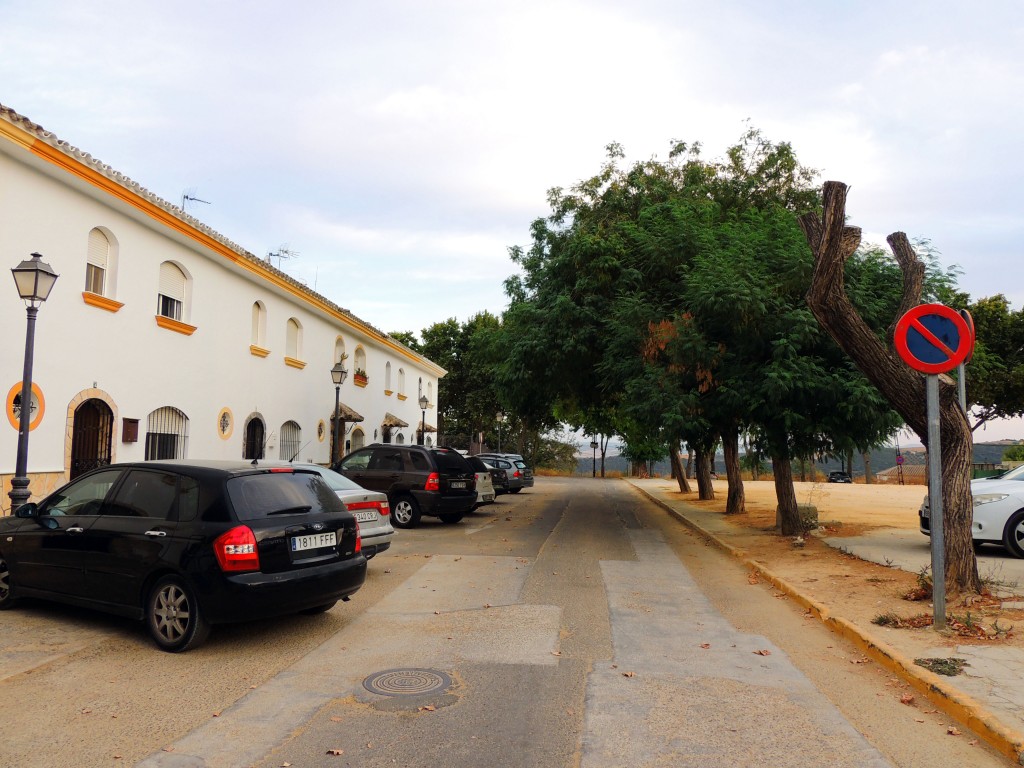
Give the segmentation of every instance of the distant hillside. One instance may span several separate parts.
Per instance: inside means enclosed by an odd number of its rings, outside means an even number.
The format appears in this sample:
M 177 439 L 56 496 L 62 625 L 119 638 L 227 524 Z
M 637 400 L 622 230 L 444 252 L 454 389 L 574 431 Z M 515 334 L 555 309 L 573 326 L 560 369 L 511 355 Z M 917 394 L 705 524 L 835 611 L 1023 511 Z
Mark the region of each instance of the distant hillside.
M 974 464 L 983 466 L 1001 463 L 1003 452 L 1010 444 L 998 443 L 979 443 L 974 446 Z M 896 463 L 896 449 L 887 447 L 871 451 L 870 458 L 872 472 L 876 473 L 894 467 Z M 916 447 L 902 450 L 905 467 L 923 465 L 927 459 L 923 448 Z M 629 465 L 625 458 L 619 455 L 606 457 L 605 464 L 606 473 L 629 474 Z M 830 460 L 815 463 L 815 467 L 819 473 L 826 474 L 830 471 L 845 469 L 839 461 Z M 592 472 L 592 456 L 579 457 L 576 475 L 590 476 Z M 667 457 L 663 460 L 655 463 L 653 472 L 657 475 L 668 476 L 672 473 Z M 864 465 L 860 454 L 854 454 L 853 471 L 855 477 L 862 477 L 864 473 Z M 720 453 L 715 459 L 715 471 L 724 475 L 725 470 L 723 458 Z M 601 459 L 597 456 L 597 474 L 600 475 Z

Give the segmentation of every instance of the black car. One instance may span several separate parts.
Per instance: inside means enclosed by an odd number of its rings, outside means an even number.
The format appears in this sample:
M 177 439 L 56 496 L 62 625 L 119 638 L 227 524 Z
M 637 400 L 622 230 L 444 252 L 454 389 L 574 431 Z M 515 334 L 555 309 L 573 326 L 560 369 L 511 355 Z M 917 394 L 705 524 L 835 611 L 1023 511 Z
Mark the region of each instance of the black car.
M 482 459 L 477 456 L 468 457 L 471 463 L 474 461 L 479 462 L 489 471 L 496 496 L 508 493 L 510 486 L 507 469 L 496 467 L 492 459 Z
M 458 451 L 442 448 L 429 448 L 415 445 L 375 444 L 348 454 L 332 468 L 367 489 L 381 491 L 388 495 L 393 526 L 400 528 L 412 528 L 419 524 L 422 515 L 439 517 L 443 523 L 457 523 L 474 508 L 476 501 L 476 482 L 474 469 Z
M 852 483 L 852 478 L 846 471 L 831 471 L 828 475 L 828 483 Z
M 22 505 L 12 517 L 0 518 L 0 609 L 10 608 L 22 597 L 50 599 L 144 620 L 154 641 L 163 651 L 180 652 L 201 644 L 213 624 L 245 621 L 295 613 L 321 613 L 357 591 L 365 581 L 366 567 L 356 520 L 318 474 L 300 469 L 255 466 L 248 462 L 165 461 L 109 465 L 78 478 L 39 502 Z

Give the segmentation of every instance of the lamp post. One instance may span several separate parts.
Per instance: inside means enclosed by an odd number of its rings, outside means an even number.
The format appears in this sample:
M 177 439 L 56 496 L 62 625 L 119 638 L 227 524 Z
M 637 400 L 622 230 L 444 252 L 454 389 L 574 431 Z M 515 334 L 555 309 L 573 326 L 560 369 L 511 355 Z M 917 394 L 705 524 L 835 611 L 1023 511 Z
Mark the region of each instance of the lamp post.
M 505 419 L 505 414 L 500 411 L 496 414 L 496 418 L 498 426 L 498 441 L 497 452 L 501 454 L 501 428 L 503 423 Z
M 420 445 L 425 445 L 425 412 L 429 404 L 429 400 L 425 395 L 421 395 L 419 399 L 419 403 L 422 413 L 422 417 L 421 428 L 418 443 Z
M 48 264 L 42 261 L 41 253 L 31 253 L 31 259 L 23 261 L 12 271 L 19 295 L 27 304 L 27 327 L 20 411 L 18 444 L 15 475 L 12 479 L 10 494 L 12 514 L 30 498 L 27 470 L 29 429 L 31 418 L 32 377 L 35 323 L 39 304 L 47 299 L 58 276 Z
M 598 446 L 598 441 L 592 440 L 590 444 L 593 451 L 592 473 L 592 477 L 596 479 L 596 450 Z
M 348 372 L 343 363 L 343 360 L 339 360 L 337 364 L 330 371 L 332 380 L 335 385 L 336 395 L 336 399 L 334 417 L 332 448 L 331 467 L 335 464 L 338 459 L 340 410 L 340 387 L 347 376 Z

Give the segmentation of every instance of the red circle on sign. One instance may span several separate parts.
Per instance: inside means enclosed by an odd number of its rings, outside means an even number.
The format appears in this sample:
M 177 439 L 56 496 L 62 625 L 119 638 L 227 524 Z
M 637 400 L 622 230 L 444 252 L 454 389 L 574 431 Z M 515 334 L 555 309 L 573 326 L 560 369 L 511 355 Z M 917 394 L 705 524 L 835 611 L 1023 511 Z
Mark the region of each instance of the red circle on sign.
M 897 323 L 894 335 L 894 343 L 899 356 L 912 368 L 923 373 L 934 374 L 946 372 L 955 368 L 969 356 L 973 348 L 973 334 L 967 322 L 958 311 L 941 304 L 922 304 L 906 312 Z M 922 318 L 932 315 L 942 318 L 950 322 L 955 326 L 959 338 L 955 349 L 948 348 L 922 324 Z M 931 363 L 918 358 L 908 345 L 908 334 L 912 329 L 916 331 L 937 348 L 946 358 L 940 362 Z

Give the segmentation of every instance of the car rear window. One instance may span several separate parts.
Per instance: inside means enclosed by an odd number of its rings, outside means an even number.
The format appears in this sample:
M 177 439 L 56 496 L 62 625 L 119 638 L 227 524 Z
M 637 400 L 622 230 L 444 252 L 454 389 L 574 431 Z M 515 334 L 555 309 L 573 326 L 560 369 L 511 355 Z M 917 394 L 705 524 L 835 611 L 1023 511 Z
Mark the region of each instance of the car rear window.
M 466 460 L 476 471 L 487 472 L 488 468 L 487 464 L 476 456 L 468 457 L 467 456 Z
M 466 459 L 459 454 L 448 451 L 434 451 L 434 457 L 440 471 L 448 473 L 472 473 L 473 469 L 466 460 Z
M 527 468 L 526 462 L 518 460 L 513 463 L 518 467 L 518 468 L 523 469 Z
M 298 514 L 339 513 L 345 510 L 341 501 L 318 474 L 303 472 L 271 472 L 263 474 L 248 475 L 232 478 L 227 482 L 227 491 L 238 520 L 243 521 L 259 520 L 276 514 L 285 514 L 291 512 Z

